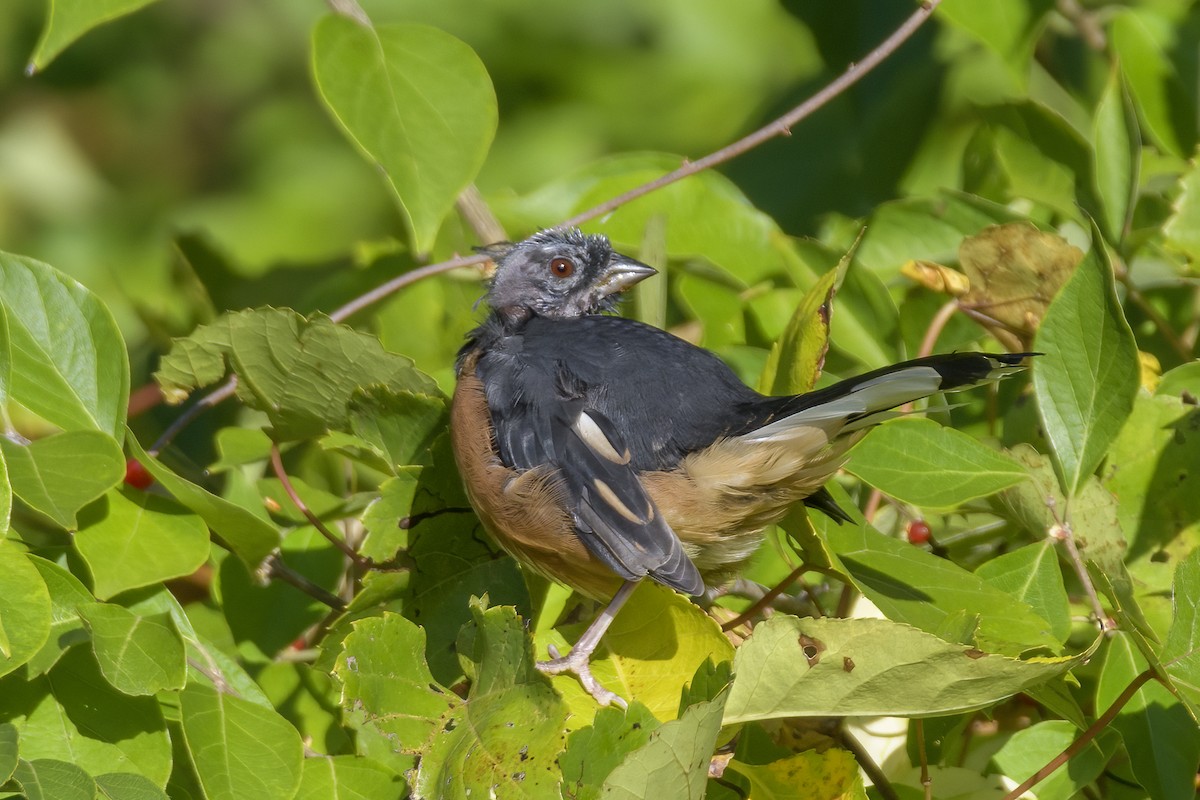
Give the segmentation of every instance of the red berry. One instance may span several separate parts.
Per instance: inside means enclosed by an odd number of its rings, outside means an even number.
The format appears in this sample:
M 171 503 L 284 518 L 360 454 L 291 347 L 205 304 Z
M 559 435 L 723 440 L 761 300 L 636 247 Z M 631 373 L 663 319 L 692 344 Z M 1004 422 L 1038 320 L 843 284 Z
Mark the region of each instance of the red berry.
M 154 483 L 154 479 L 145 466 L 135 459 L 127 459 L 124 480 L 125 484 L 141 490 L 145 490 Z
M 912 520 L 907 525 L 906 532 L 908 541 L 912 544 L 917 545 L 925 544 L 929 542 L 931 538 L 931 530 L 928 524 L 923 520 Z

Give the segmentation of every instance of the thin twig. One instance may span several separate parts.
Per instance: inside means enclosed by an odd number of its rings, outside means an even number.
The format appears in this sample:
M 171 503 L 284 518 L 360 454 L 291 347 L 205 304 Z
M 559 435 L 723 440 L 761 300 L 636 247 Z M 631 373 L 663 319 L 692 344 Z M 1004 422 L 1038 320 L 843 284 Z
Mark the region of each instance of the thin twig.
M 1045 499 L 1054 521 L 1047 532 L 1052 539 L 1062 542 L 1072 563 L 1091 605 L 1101 631 L 1107 632 L 1114 627 L 1105 613 L 1096 590 L 1074 539 L 1073 527 L 1066 517 L 1068 510 L 1064 510 L 1063 518 L 1058 517 L 1056 500 L 1052 495 Z
M 174 420 L 149 449 L 148 454 L 152 456 L 157 456 L 159 452 L 173 441 L 175 437 L 197 417 L 208 409 L 218 404 L 234 394 L 237 386 L 237 375 L 231 377 L 223 384 L 203 397 Z
M 791 134 L 791 128 L 856 83 L 907 41 L 931 15 L 941 0 L 926 0 L 895 32 L 858 62 L 851 63 L 841 75 L 795 108 L 765 126 L 735 142 L 696 161 L 686 161 L 677 169 L 643 185 L 639 186 L 564 221 L 555 227 L 572 227 L 608 213 L 631 201 L 685 178 L 730 160 L 773 138 Z
M 678 169 L 587 210 L 554 226 L 558 228 L 574 226 L 608 213 L 626 203 L 689 176 L 730 160 L 777 136 L 790 134 L 791 128 L 861 79 L 903 44 L 931 15 L 942 0 L 925 0 L 921 7 L 890 36 L 860 61 L 850 65 L 844 73 L 800 105 L 757 131 L 699 160 L 686 162 Z M 457 269 L 482 264 L 490 258 L 481 254 L 461 257 L 420 267 L 397 277 L 354 299 L 329 314 L 331 321 L 342 322 L 361 310 L 420 280 Z M 200 413 L 232 395 L 236 385 L 236 376 L 232 376 L 226 383 L 200 400 L 171 425 L 151 450 L 152 455 L 171 442 L 176 435 Z M 334 11 L 370 25 L 355 0 L 328 0 Z
M 843 746 L 851 752 L 859 766 L 872 782 L 879 795 L 886 800 L 899 800 L 899 796 L 887 777 L 868 752 L 844 726 L 839 733 Z
M 778 596 L 809 568 L 802 563 L 781 581 L 766 592 L 746 610 L 737 616 L 721 625 L 721 631 L 729 631 L 752 619 L 775 600 Z
M 1058 0 L 1057 6 L 1060 13 L 1075 27 L 1081 38 L 1088 47 L 1098 52 L 1104 52 L 1107 46 L 1107 38 L 1101 24 L 1097 22 L 1094 13 L 1086 9 L 1076 0 Z
M 478 254 L 456 258 L 418 268 L 399 276 L 352 300 L 329 314 L 329 318 L 336 323 L 342 322 L 359 311 L 414 283 L 429 277 L 465 267 L 482 264 L 489 260 L 489 255 Z
M 958 310 L 959 304 L 956 298 L 948 302 L 940 308 L 931 321 L 921 342 L 917 357 L 925 357 L 932 354 L 938 338 L 953 315 Z
M 272 441 L 270 457 L 272 468 L 281 485 L 295 506 L 310 524 L 315 528 L 332 544 L 343 553 L 355 564 L 360 567 L 367 567 L 369 562 L 352 548 L 346 541 L 329 530 L 325 525 L 309 508 L 296 491 L 283 465 L 280 451 L 277 444 Z
M 1080 736 L 1058 755 L 1014 789 L 1004 796 L 1003 800 L 1016 800 L 1028 790 L 1051 774 L 1090 743 L 1096 736 L 1108 726 L 1123 707 L 1144 684 L 1155 677 L 1154 669 L 1147 669 L 1136 677 L 1106 711 L 1091 724 Z
M 268 558 L 264 565 L 266 573 L 270 578 L 277 578 L 293 586 L 313 598 L 335 610 L 339 611 L 344 610 L 346 604 L 342 599 L 334 595 L 286 565 L 278 555 L 274 554 Z
M 482 196 L 475 184 L 470 184 L 459 194 L 456 200 L 457 209 L 479 240 L 485 244 L 501 242 L 507 240 L 507 235 L 503 227 Z
M 924 789 L 925 800 L 932 800 L 932 781 L 929 774 L 929 767 L 925 744 L 923 720 L 917 717 L 914 721 L 920 765 L 920 777 L 921 783 Z

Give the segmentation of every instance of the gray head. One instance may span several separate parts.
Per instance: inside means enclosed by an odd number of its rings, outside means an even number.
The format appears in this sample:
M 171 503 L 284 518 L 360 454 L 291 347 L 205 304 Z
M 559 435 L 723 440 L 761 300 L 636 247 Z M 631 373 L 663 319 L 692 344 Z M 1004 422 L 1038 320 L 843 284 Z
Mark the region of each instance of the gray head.
M 564 230 L 554 229 L 542 231 L 514 245 L 498 259 L 496 272 L 485 300 L 492 308 L 509 317 L 526 317 L 531 313 L 548 317 L 575 317 L 611 310 L 621 292 L 656 272 L 653 268 L 614 251 L 604 235 L 589 235 L 573 228 Z

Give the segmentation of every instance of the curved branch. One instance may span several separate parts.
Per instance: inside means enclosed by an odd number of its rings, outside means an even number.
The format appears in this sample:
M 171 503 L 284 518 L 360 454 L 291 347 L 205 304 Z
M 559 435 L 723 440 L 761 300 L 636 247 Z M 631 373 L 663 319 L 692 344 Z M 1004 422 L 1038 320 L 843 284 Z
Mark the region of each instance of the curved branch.
M 626 203 L 692 175 L 728 161 L 775 137 L 789 135 L 792 127 L 810 115 L 853 85 L 899 48 L 931 15 L 942 0 L 927 0 L 898 29 L 860 61 L 851 63 L 843 73 L 811 97 L 782 116 L 743 138 L 697 161 L 687 161 L 677 169 L 643 185 L 639 186 L 564 221 L 554 227 L 573 227 L 617 209 Z

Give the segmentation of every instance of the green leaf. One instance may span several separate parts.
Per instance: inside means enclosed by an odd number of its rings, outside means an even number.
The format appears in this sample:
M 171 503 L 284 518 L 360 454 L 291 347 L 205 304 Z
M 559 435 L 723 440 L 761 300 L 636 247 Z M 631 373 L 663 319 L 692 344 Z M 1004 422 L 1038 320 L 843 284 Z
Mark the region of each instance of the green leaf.
M 1004 510 L 1004 515 L 1018 522 L 1030 533 L 1039 538 L 1047 535 L 1054 526 L 1066 518 L 1073 528 L 1075 542 L 1085 560 L 1096 563 L 1105 573 L 1128 580 L 1124 563 L 1128 548 L 1124 537 L 1116 498 L 1095 478 L 1090 475 L 1070 503 L 1060 490 L 1050 459 L 1027 445 L 1019 445 L 1010 452 L 1013 458 L 1026 467 L 1030 480 L 1006 490 L 995 499 Z
M 472 603 L 474 622 L 469 648 L 459 647 L 464 656 L 475 662 L 475 676 L 467 701 L 450 706 L 435 725 L 435 732 L 421 760 L 413 788 L 415 795 L 456 799 L 485 793 L 502 780 L 513 795 L 535 798 L 558 796 L 559 770 L 555 762 L 564 745 L 563 725 L 569 712 L 544 675 L 534 668 L 531 640 L 512 607 L 483 608 L 481 603 Z
M 1176 566 L 1172 600 L 1173 614 L 1171 624 L 1162 653 L 1162 661 L 1175 686 L 1189 704 L 1195 717 L 1195 709 L 1200 708 L 1200 549 L 1195 549 Z
M 98 791 L 98 800 L 169 800 L 166 792 L 147 778 L 139 774 L 114 772 L 94 776 Z
M 496 98 L 485 67 L 469 46 L 441 30 L 414 24 L 363 25 L 339 15 L 327 15 L 315 25 L 312 42 L 314 74 L 321 96 L 340 125 L 363 154 L 382 168 L 407 217 L 417 252 L 429 252 L 442 222 L 460 192 L 473 180 L 485 159 L 497 127 L 498 113 Z
M 165 689 L 182 689 L 185 683 L 186 669 L 184 643 L 168 614 L 138 615 L 118 605 L 103 603 L 93 603 L 80 607 L 79 612 L 92 636 L 92 646 L 102 673 L 108 682 L 119 691 L 128 695 L 153 695 Z
M 580 800 L 597 800 L 601 795 L 602 783 L 627 755 L 647 744 L 652 734 L 661 724 L 645 706 L 634 700 L 627 710 L 611 707 L 602 708 L 597 711 L 591 724 L 573 732 L 568 736 L 566 748 L 558 760 L 562 772 L 564 796 Z
M 1093 229 L 1093 246 L 1051 305 L 1035 340 L 1035 349 L 1045 354 L 1033 363 L 1033 380 L 1040 413 L 1066 495 L 1076 495 L 1087 478 L 1095 471 L 1132 409 L 1139 383 L 1137 345 L 1117 299 L 1111 265 L 1098 231 Z
M 271 440 L 262 430 L 255 428 L 227 427 L 217 432 L 215 439 L 217 449 L 220 455 L 219 459 L 208 467 L 210 473 L 217 473 L 249 464 L 266 461 L 270 456 Z
M 1141 112 L 1148 136 L 1165 150 L 1181 158 L 1191 157 L 1196 141 L 1195 102 L 1187 87 L 1187 80 L 1169 56 L 1180 44 L 1174 24 L 1156 9 L 1148 8 L 1124 8 L 1115 13 L 1109 23 L 1111 46 Z
M 525 582 L 514 560 L 503 555 L 487 537 L 475 516 L 459 513 L 450 513 L 422 521 L 409 532 L 412 536 L 407 556 L 422 567 L 412 575 L 404 605 L 404 615 L 425 625 L 429 643 L 427 649 L 429 664 L 434 675 L 446 685 L 451 685 L 461 673 L 461 666 L 454 650 L 458 629 L 470 620 L 469 599 L 486 586 L 490 602 L 529 608 L 529 597 Z M 450 476 L 457 482 L 456 473 L 450 471 Z
M 804 295 L 791 317 L 783 334 L 773 345 L 759 382 L 759 391 L 765 394 L 778 395 L 797 394 L 811 390 L 820 374 L 828 346 L 830 319 L 833 298 L 837 283 L 845 273 L 849 257 L 842 265 L 825 273 Z
M 821 533 L 856 586 L 891 620 L 907 623 L 930 633 L 945 634 L 948 626 L 976 618 L 974 634 L 965 639 L 988 651 L 1014 655 L 1036 648 L 1059 649 L 1059 643 L 1051 631 L 1050 623 L 1038 616 L 1028 604 L 989 585 L 978 576 L 968 572 L 947 559 L 938 558 L 920 549 L 861 525 L 838 525 L 814 517 Z M 848 503 L 838 503 L 844 508 L 850 507 Z
M 609 774 L 602 787 L 602 797 L 632 800 L 654 797 L 669 797 L 684 800 L 701 800 L 706 794 L 709 763 L 712 755 L 730 694 L 726 689 L 713 700 L 697 703 L 687 708 L 679 719 L 666 722 L 651 734 L 647 743 L 631 753 Z
M 22 790 L 26 800 L 94 800 L 97 789 L 95 781 L 83 770 L 74 764 L 62 760 L 46 759 L 35 759 L 28 761 L 21 759 L 13 776 L 14 781 Z
M 40 71 L 68 46 L 90 30 L 109 21 L 133 12 L 155 1 L 153 0 L 49 0 L 46 23 L 33 54 L 29 72 Z
M 354 433 L 385 455 L 391 469 L 424 461 L 434 438 L 446 429 L 447 403 L 441 396 L 403 391 L 394 391 L 381 386 L 371 386 L 358 391 L 352 396 L 348 407 L 350 427 Z
M 49 635 L 40 650 L 25 664 L 25 674 L 29 677 L 40 675 L 51 669 L 65 651 L 72 646 L 88 640 L 88 635 L 76 609 L 81 605 L 94 602 L 92 595 L 72 573 L 54 563 L 30 554 L 29 560 L 37 570 L 49 591 L 51 607 L 51 621 Z
M 293 797 L 300 782 L 303 754 L 302 742 L 294 727 L 273 711 L 240 698 L 219 692 L 211 687 L 192 683 L 180 693 L 180 712 L 184 734 L 197 773 L 209 800 L 238 800 L 251 797 Z
M 160 485 L 184 506 L 196 514 L 249 566 L 254 569 L 279 545 L 280 535 L 274 526 L 245 509 L 208 492 L 175 474 L 145 452 L 131 434 L 127 439 L 127 444 L 133 457 L 146 467 Z
M 331 429 L 348 430 L 350 398 L 362 387 L 379 384 L 392 392 L 406 391 L 425 394 L 438 394 L 434 381 L 414 368 L 411 359 L 384 351 L 378 339 L 320 317 L 310 321 L 292 311 L 267 308 L 230 313 L 211 325 L 200 326 L 187 338 L 174 340 L 172 350 L 162 361 L 156 377 L 168 399 L 180 400 L 191 390 L 217 381 L 229 367 L 238 377 L 237 395 L 247 406 L 266 412 L 272 426 L 271 436 L 277 441 L 313 438 Z
M 885 493 L 910 504 L 935 509 L 955 508 L 971 500 L 998 492 L 1025 479 L 1025 470 L 1005 455 L 982 444 L 968 435 L 925 418 L 898 419 L 875 428 L 853 450 L 846 469 Z
M 11 720 L 20 730 L 22 757 L 28 760 L 47 758 L 68 761 L 93 775 L 109 772 L 135 772 L 145 776 L 158 786 L 165 786 L 171 769 L 171 746 L 161 708 L 153 698 L 124 695 L 112 688 L 103 678 L 90 647 L 73 647 L 65 653 L 48 674 L 27 680 L 19 673 L 5 677 L 0 683 L 0 718 Z
M 1184 253 L 1194 262 L 1200 259 L 1200 164 L 1193 164 L 1179 177 L 1180 190 L 1172 206 L 1172 214 L 1163 226 L 1162 230 L 1168 244 L 1174 248 Z
M 1034 658 L 1026 660 L 984 654 L 975 649 L 948 642 L 904 624 L 881 619 L 804 619 L 778 614 L 756 626 L 752 635 L 738 650 L 734 668 L 736 676 L 725 713 L 725 724 L 798 716 L 936 716 L 986 707 L 1080 665 L 1089 653 L 1063 658 Z
M 1104 470 L 1103 485 L 1118 498 L 1118 513 L 1121 525 L 1129 540 L 1129 561 L 1159 553 L 1171 547 L 1173 542 L 1192 548 L 1200 531 L 1200 493 L 1194 490 L 1193 483 L 1200 474 L 1200 432 L 1195 425 L 1200 419 L 1195 407 L 1176 397 L 1159 395 L 1150 398 L 1143 395 L 1136 398 L 1133 412 L 1111 446 L 1108 461 L 1116 468 Z
M 679 713 L 680 691 L 691 681 L 700 667 L 707 662 L 719 663 L 733 659 L 733 648 L 714 620 L 684 596 L 646 580 L 633 594 L 613 621 L 591 663 L 592 672 L 602 684 L 626 699 L 640 701 L 660 720 L 672 719 Z M 594 713 L 595 701 L 582 689 L 575 676 L 561 675 L 552 677 L 552 682 L 578 718 L 586 720 Z M 552 630 L 536 640 L 539 652 L 548 644 L 554 643 L 561 652 L 567 652 L 583 626 Z
M 1071 723 L 1064 720 L 1047 720 L 1015 732 L 991 758 L 1002 774 L 1014 783 L 1020 783 L 1045 766 L 1049 755 L 1062 752 L 1079 736 L 1079 732 Z M 1071 756 L 1069 768 L 1056 770 L 1038 783 L 1036 791 L 1038 800 L 1069 800 L 1077 796 L 1103 773 L 1116 743 L 1113 738 L 1104 749 L 1095 739 Z
M 339 753 L 354 751 L 354 741 L 350 732 L 345 726 L 339 702 L 339 694 L 334 677 L 324 669 L 317 669 L 309 664 L 279 660 L 265 665 L 256 674 L 256 679 L 273 706 L 296 727 L 309 749 L 321 753 Z
M 1012 71 L 1013 75 L 1024 83 L 1029 70 L 1028 63 L 1043 27 L 1043 18 L 1055 6 L 1051 0 L 996 0 L 980 5 L 967 0 L 948 0 L 938 9 L 938 14 L 966 31 L 1000 55 Z
M 6 463 L 3 456 L 3 450 L 0 450 L 0 537 L 9 532 L 12 513 L 13 491 Z M 0 315 L 2 315 L 2 306 L 0 306 Z
M 333 672 L 342 683 L 341 702 L 351 726 L 357 728 L 372 727 L 392 741 L 394 748 L 402 752 L 417 753 L 430 737 L 442 716 L 459 703 L 456 696 L 438 684 L 425 663 L 425 631 L 399 615 L 386 613 L 382 616 L 363 619 L 353 624 L 353 631 L 343 640 L 343 651 Z
M 396 476 L 385 481 L 379 486 L 379 494 L 362 514 L 362 521 L 367 533 L 359 549 L 360 555 L 377 563 L 393 559 L 402 548 L 407 546 L 409 539 L 409 530 L 400 527 L 400 521 L 411 515 L 419 484 L 421 467 L 406 467 L 399 470 Z
M 666 257 L 678 260 L 696 261 L 719 268 L 727 282 L 753 284 L 773 274 L 787 274 L 796 260 L 791 243 L 771 217 L 756 208 L 730 179 L 714 171 L 698 173 L 623 205 L 599 222 L 584 224 L 588 232 L 603 232 L 624 252 L 633 253 L 640 249 L 648 226 L 664 226 Z M 557 218 L 579 212 L 669 172 L 679 166 L 679 157 L 657 153 L 627 153 L 606 157 L 544 187 L 524 201 L 532 227 L 540 219 Z M 831 257 L 828 267 L 837 263 L 837 256 Z
M 1148 795 L 1156 800 L 1193 800 L 1195 793 L 1195 777 L 1200 760 L 1200 729 L 1184 707 L 1161 684 L 1151 680 L 1138 689 L 1113 720 L 1112 727 L 1120 733 L 1129 756 L 1131 768 Z M 1117 630 L 1110 639 L 1096 691 L 1096 709 L 1108 709 L 1118 697 L 1147 666 L 1131 636 Z
M 0 539 L 0 675 L 5 675 L 34 657 L 47 641 L 51 628 L 51 602 L 49 592 L 38 571 L 30 562 L 30 558 L 12 543 Z
M 848 800 L 866 796 L 857 762 L 849 751 L 836 748 L 820 751 L 810 750 L 794 754 L 763 764 L 751 764 L 735 759 L 728 766 L 748 780 L 752 797 L 773 800 L 803 800 L 815 796 Z
M 208 529 L 200 518 L 166 498 L 127 488 L 108 492 L 103 502 L 90 507 L 81 521 L 80 529 L 74 538 L 75 546 L 91 572 L 94 594 L 101 599 L 107 599 L 124 591 L 191 574 L 207 560 L 210 550 Z
M 0 785 L 4 784 L 11 777 L 17 766 L 19 753 L 19 735 L 16 727 L 9 722 L 0 723 Z
M 0 386 L 0 398 L 16 401 L 53 424 L 67 430 L 99 430 L 122 441 L 129 396 L 129 364 L 124 341 L 113 318 L 102 302 L 79 282 L 36 260 L 0 252 L 0 301 L 5 309 L 7 338 L 0 349 L 12 352 L 11 370 L 0 371 L 0 378 L 12 379 L 8 386 Z
M 243 658 L 250 661 L 267 661 L 274 658 L 298 637 L 328 614 L 329 607 L 284 581 L 264 582 L 240 560 L 227 558 L 218 569 L 217 591 L 222 600 L 222 609 Z M 345 556 L 314 528 L 307 526 L 290 532 L 281 545 L 281 557 L 284 562 L 294 566 L 311 582 L 331 592 L 335 590 L 345 569 Z
M 69 530 L 77 528 L 76 515 L 82 508 L 98 498 L 124 478 L 125 458 L 118 443 L 109 434 L 96 431 L 70 431 L 22 444 L 5 437 L 0 438 L 0 449 L 3 453 L 14 493 L 30 507 L 44 514 L 60 526 Z
M 1050 623 L 1052 634 L 1059 643 L 1065 643 L 1071 631 L 1070 607 L 1054 544 L 1048 538 L 1038 542 L 998 556 L 982 564 L 974 573 L 990 585 L 1028 604 L 1038 616 Z
M 945 192 L 936 197 L 903 199 L 882 204 L 873 210 L 856 255 L 859 263 L 886 279 L 895 277 L 905 263 L 913 259 L 947 263 L 954 261 L 964 237 L 976 234 L 987 226 L 1017 221 L 1020 217 L 1002 206 L 990 204 L 975 196 L 952 192 Z
M 1114 64 L 1107 85 L 1096 109 L 1093 127 L 1093 166 L 1097 192 L 1102 202 L 1102 223 L 1111 243 L 1123 241 L 1131 219 L 1137 196 L 1141 158 L 1141 141 L 1136 112 L 1125 81 L 1118 65 Z
M 408 795 L 404 781 L 397 775 L 373 760 L 354 756 L 345 755 L 329 758 L 308 758 L 304 760 L 302 778 L 295 800 L 328 800 L 333 797 L 339 800 L 400 800 Z

